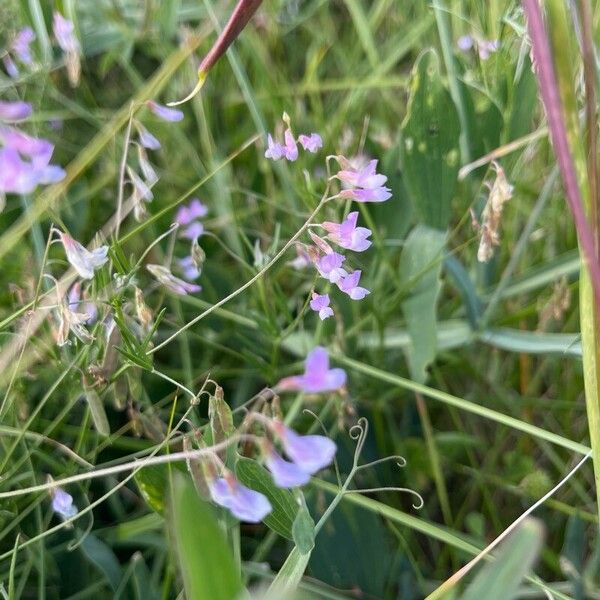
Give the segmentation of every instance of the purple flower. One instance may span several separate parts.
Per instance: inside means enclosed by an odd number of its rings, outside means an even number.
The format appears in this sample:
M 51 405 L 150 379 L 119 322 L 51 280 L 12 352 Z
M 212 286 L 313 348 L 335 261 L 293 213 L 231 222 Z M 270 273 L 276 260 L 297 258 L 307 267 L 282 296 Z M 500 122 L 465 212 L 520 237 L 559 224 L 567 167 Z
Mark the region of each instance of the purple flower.
M 341 279 L 347 275 L 346 271 L 341 266 L 345 260 L 344 256 L 336 252 L 332 252 L 322 256 L 316 261 L 315 265 L 320 275 L 332 283 L 336 283 Z
M 296 141 L 293 136 L 289 127 L 284 134 L 284 138 L 285 144 L 282 148 L 284 157 L 288 160 L 294 162 L 298 157 L 298 150 L 297 146 Z
M 474 43 L 472 36 L 468 35 L 464 35 L 459 37 L 457 41 L 457 46 L 461 51 L 465 52 L 469 50 L 473 47 Z
M 57 488 L 52 491 L 52 507 L 53 511 L 66 519 L 68 519 L 75 516 L 78 512 L 77 507 L 73 504 L 73 500 L 72 496 L 60 488 Z
M 344 370 L 339 368 L 329 369 L 329 359 L 327 351 L 325 348 L 318 346 L 309 353 L 305 362 L 305 370 L 304 375 L 288 377 L 281 380 L 277 387 L 283 390 L 299 390 L 308 393 L 317 393 L 333 391 L 340 389 L 346 383 L 346 374 Z
M 376 173 L 378 160 L 371 160 L 365 167 L 355 168 L 345 157 L 338 157 L 338 160 L 343 168 L 334 176 L 351 188 L 343 190 L 340 194 L 340 197 L 352 199 L 361 202 L 383 202 L 391 197 L 391 190 L 383 185 L 387 180 L 387 176 Z
M 365 288 L 358 286 L 361 275 L 361 270 L 356 270 L 343 278 L 337 283 L 340 290 L 348 295 L 352 300 L 361 300 L 371 292 Z
M 141 124 L 137 122 L 137 127 L 139 135 L 139 141 L 141 145 L 145 148 L 152 150 L 157 150 L 161 148 L 160 141 L 152 134 Z
M 279 438 L 287 455 L 299 469 L 309 474 L 313 474 L 323 468 L 331 464 L 336 452 L 336 445 L 332 440 L 325 436 L 319 435 L 300 435 L 279 421 L 274 421 L 272 427 Z
M 313 311 L 318 312 L 320 319 L 323 320 L 334 315 L 333 311 L 329 305 L 330 303 L 330 299 L 328 294 L 320 295 L 316 293 L 312 293 L 312 298 L 310 302 L 310 306 Z
M 284 155 L 284 147 L 280 143 L 274 142 L 272 135 L 268 133 L 267 140 L 267 149 L 265 152 L 264 156 L 275 161 L 281 159 Z
M 80 308 L 81 300 L 81 281 L 76 281 L 69 290 L 68 295 L 68 309 L 73 312 L 77 313 Z M 91 302 L 84 302 L 82 306 L 86 319 L 81 321 L 85 324 L 90 324 L 94 323 L 97 317 L 97 309 L 95 304 Z
M 178 260 L 178 263 L 182 270 L 186 279 L 191 280 L 195 280 L 200 276 L 201 272 L 196 265 L 192 256 L 190 255 Z
M 266 451 L 265 458 L 265 464 L 271 473 L 274 481 L 277 486 L 283 488 L 290 488 L 305 485 L 310 479 L 310 473 L 303 469 L 293 462 L 285 461 L 270 445 Z
M 201 222 L 195 221 L 189 225 L 181 234 L 182 237 L 192 240 L 196 239 L 201 236 L 204 231 L 204 226 Z
M 60 239 L 64 247 L 67 259 L 72 266 L 83 279 L 92 279 L 94 275 L 94 270 L 104 265 L 108 260 L 108 246 L 104 245 L 90 252 L 82 245 L 66 233 L 59 231 Z
M 146 267 L 151 274 L 162 284 L 175 293 L 180 295 L 184 295 L 201 291 L 201 286 L 187 282 L 174 276 L 169 269 L 161 265 L 151 264 L 147 264 Z
M 59 12 L 55 11 L 53 17 L 53 32 L 59 47 L 66 53 L 79 51 L 79 44 L 77 39 L 74 34 L 74 23 L 62 16 Z
M 500 43 L 498 40 L 480 40 L 478 43 L 478 53 L 481 60 L 488 60 L 491 54 L 495 53 L 499 49 Z
M 193 198 L 187 206 L 181 206 L 176 213 L 176 222 L 181 225 L 189 225 L 193 220 L 206 216 L 208 212 L 208 208 L 197 198 Z
M 32 113 L 32 108 L 31 104 L 22 101 L 10 102 L 0 101 L 0 121 L 19 121 L 28 118 Z
M 298 137 L 298 141 L 304 149 L 312 153 L 316 153 L 323 145 L 322 139 L 320 135 L 316 133 L 311 133 L 309 136 L 302 134 Z
M 12 46 L 12 50 L 20 61 L 24 64 L 31 65 L 33 61 L 29 46 L 36 38 L 36 37 L 33 31 L 30 27 L 24 27 L 18 32 L 13 41 Z
M 359 212 L 351 212 L 343 222 L 339 224 L 331 222 L 325 222 L 320 225 L 328 232 L 327 238 L 333 242 L 344 248 L 358 252 L 362 252 L 370 247 L 372 243 L 368 238 L 372 233 L 370 229 L 363 227 L 356 227 Z
M 265 157 L 276 161 L 282 158 L 285 158 L 290 161 L 295 161 L 298 157 L 298 150 L 296 142 L 289 128 L 287 128 L 284 134 L 285 145 L 274 141 L 272 135 L 268 133 L 267 140 L 267 149 L 265 152 Z
M 7 74 L 12 78 L 17 78 L 19 75 L 19 70 L 16 64 L 13 60 L 9 54 L 5 54 L 2 58 Z
M 230 474 L 226 474 L 225 476 L 214 480 L 209 483 L 209 487 L 212 499 L 216 503 L 230 510 L 233 515 L 242 521 L 253 523 L 257 523 L 261 521 L 272 511 L 272 507 L 266 496 L 243 485 L 239 482 Z
M 177 109 L 173 109 L 162 105 L 154 101 L 151 100 L 147 102 L 148 108 L 157 116 L 162 119 L 169 122 L 177 122 L 182 120 L 184 116 L 183 112 Z
M 378 187 L 380 188 L 366 189 L 356 188 L 343 190 L 340 194 L 340 197 L 354 200 L 360 202 L 382 202 L 388 200 L 392 196 L 390 188 L 384 187 Z

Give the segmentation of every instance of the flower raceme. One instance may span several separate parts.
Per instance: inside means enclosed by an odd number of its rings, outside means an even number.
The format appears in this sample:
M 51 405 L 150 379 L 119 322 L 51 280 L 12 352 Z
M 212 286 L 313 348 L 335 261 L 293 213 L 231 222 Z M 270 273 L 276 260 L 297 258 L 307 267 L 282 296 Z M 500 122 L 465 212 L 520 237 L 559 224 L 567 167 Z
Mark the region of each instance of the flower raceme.
M 284 135 L 284 144 L 276 142 L 270 132 L 267 136 L 267 149 L 264 154 L 266 158 L 276 161 L 284 158 L 291 162 L 295 161 L 298 157 L 298 149 L 297 144 L 299 143 L 305 151 L 316 153 L 323 145 L 321 137 L 318 133 L 311 133 L 310 135 L 302 134 L 296 139 L 291 131 L 290 120 L 288 115 L 284 112 L 283 119 L 287 126 Z
M 342 388 L 346 382 L 346 374 L 344 370 L 340 368 L 329 369 L 329 359 L 327 351 L 324 347 L 318 346 L 309 353 L 305 362 L 305 370 L 302 375 L 287 377 L 283 379 L 277 384 L 276 389 L 283 391 L 300 391 L 312 394 L 336 391 Z

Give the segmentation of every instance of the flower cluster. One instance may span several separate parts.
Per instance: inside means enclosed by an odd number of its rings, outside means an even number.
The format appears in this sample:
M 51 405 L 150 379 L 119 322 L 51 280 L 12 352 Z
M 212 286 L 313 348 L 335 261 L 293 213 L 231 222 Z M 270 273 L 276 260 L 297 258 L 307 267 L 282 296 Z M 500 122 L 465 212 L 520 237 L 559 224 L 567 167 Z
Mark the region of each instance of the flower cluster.
M 8 48 L 5 51 L 2 59 L 7 73 L 10 77 L 15 78 L 19 76 L 20 72 L 16 62 L 28 68 L 33 67 L 33 59 L 30 48 L 30 44 L 37 38 L 30 27 L 24 27 L 17 32 Z
M 28 194 L 34 191 L 38 186 L 57 182 L 64 178 L 66 172 L 60 167 L 50 163 L 54 148 L 53 144 L 45 139 L 32 137 L 12 125 L 8 125 L 28 118 L 32 113 L 31 105 L 22 101 L 12 102 L 0 101 L 0 196 L 9 193 Z
M 477 50 L 480 60 L 488 60 L 492 54 L 496 52 L 500 47 L 500 42 L 497 40 L 486 40 L 478 36 L 464 35 L 457 40 L 457 45 L 460 50 L 464 52 L 468 52 L 472 50 Z
M 265 465 L 270 472 L 276 486 L 283 488 L 292 488 L 305 485 L 316 472 L 331 464 L 336 452 L 336 445 L 331 439 L 321 435 L 300 435 L 278 420 L 264 418 L 264 422 L 269 431 L 282 448 L 287 458 L 280 455 L 270 439 L 262 439 L 260 444 Z M 236 479 L 232 473 L 223 467 L 220 475 L 212 474 L 207 481 L 211 497 L 214 502 L 230 510 L 232 514 L 242 521 L 257 523 L 272 511 L 272 507 L 266 496 L 245 486 Z
M 146 217 L 146 203 L 150 203 L 154 197 L 152 190 L 153 186 L 158 182 L 159 178 L 152 164 L 149 160 L 147 150 L 155 151 L 161 149 L 161 143 L 142 123 L 133 118 L 132 125 L 137 130 L 137 138 L 129 141 L 137 147 L 137 171 L 128 163 L 127 168 L 128 182 L 132 187 L 132 194 L 130 199 L 133 206 L 134 219 L 141 221 Z M 168 121 L 180 121 L 183 117 L 183 112 L 171 109 L 149 100 L 146 105 L 153 114 L 157 115 L 160 119 Z
M 319 134 L 315 133 L 311 133 L 310 135 L 302 134 L 296 139 L 293 134 L 291 128 L 290 117 L 284 112 L 283 119 L 287 126 L 284 133 L 284 144 L 274 141 L 273 136 L 269 133 L 267 137 L 267 149 L 265 152 L 265 157 L 276 161 L 284 158 L 289 161 L 295 161 L 298 157 L 299 153 L 298 148 L 298 142 L 303 149 L 311 153 L 315 153 L 322 147 L 323 143 Z

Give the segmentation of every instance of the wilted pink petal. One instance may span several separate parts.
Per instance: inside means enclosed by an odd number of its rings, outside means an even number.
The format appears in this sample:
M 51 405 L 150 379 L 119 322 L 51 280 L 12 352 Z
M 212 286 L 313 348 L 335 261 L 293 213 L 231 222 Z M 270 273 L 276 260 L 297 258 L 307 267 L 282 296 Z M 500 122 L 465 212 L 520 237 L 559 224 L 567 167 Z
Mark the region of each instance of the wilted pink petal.
M 142 124 L 138 123 L 137 125 L 139 136 L 139 141 L 142 146 L 148 149 L 157 150 L 161 148 L 161 145 L 159 140 L 145 128 Z
M 32 113 L 32 106 L 28 103 L 20 101 L 10 102 L 0 101 L 0 121 L 19 121 L 28 118 Z
M 174 276 L 169 269 L 161 265 L 151 264 L 147 264 L 146 267 L 151 274 L 161 283 L 176 294 L 185 295 L 201 291 L 201 286 L 187 282 Z
M 58 231 L 59 235 L 69 262 L 82 278 L 87 279 L 92 279 L 94 275 L 94 270 L 104 265 L 108 260 L 108 246 L 105 245 L 91 251 L 89 251 L 82 245 L 66 233 Z
M 298 141 L 304 149 L 312 153 L 316 153 L 323 145 L 322 139 L 320 135 L 316 133 L 312 133 L 309 135 L 302 134 L 298 137 Z
M 180 121 L 185 117 L 182 111 L 164 106 L 154 101 L 151 100 L 147 102 L 147 105 L 152 112 L 157 116 L 162 119 L 169 122 L 176 122 Z

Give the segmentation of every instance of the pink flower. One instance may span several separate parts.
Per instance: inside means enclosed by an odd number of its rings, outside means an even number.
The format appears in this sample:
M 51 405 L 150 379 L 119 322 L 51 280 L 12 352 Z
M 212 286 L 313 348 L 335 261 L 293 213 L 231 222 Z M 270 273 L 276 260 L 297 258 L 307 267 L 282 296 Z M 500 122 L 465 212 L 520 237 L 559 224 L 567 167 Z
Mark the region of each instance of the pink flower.
M 62 16 L 59 12 L 55 11 L 53 17 L 53 29 L 54 35 L 59 46 L 65 53 L 79 51 L 79 44 L 74 32 L 74 23 Z
M 323 145 L 322 139 L 320 135 L 316 133 L 312 133 L 309 135 L 302 134 L 298 137 L 298 141 L 304 149 L 312 153 L 316 153 Z
M 227 472 L 224 477 L 215 479 L 209 483 L 209 487 L 212 499 L 216 503 L 230 510 L 233 515 L 242 521 L 253 523 L 261 522 L 272 510 L 272 506 L 266 496 L 243 485 Z
M 298 157 L 298 150 L 297 146 L 296 141 L 293 136 L 289 127 L 284 134 L 284 138 L 285 144 L 282 148 L 284 157 L 288 160 L 294 162 Z
M 320 319 L 323 320 L 334 315 L 333 311 L 329 305 L 330 303 L 330 299 L 328 294 L 320 295 L 313 292 L 312 294 L 312 298 L 310 302 L 310 306 L 313 311 L 318 312 Z
M 273 421 L 271 426 L 281 442 L 286 454 L 299 469 L 309 474 L 313 474 L 323 468 L 331 464 L 337 450 L 336 445 L 332 440 L 325 436 L 319 435 L 300 435 L 279 421 Z
M 29 46 L 36 38 L 36 37 L 33 31 L 30 27 L 24 27 L 18 32 L 13 41 L 12 46 L 12 50 L 20 61 L 24 64 L 29 65 L 33 62 Z
M 344 370 L 339 368 L 329 369 L 329 359 L 327 351 L 325 348 L 319 346 L 310 352 L 305 361 L 305 371 L 303 375 L 284 378 L 278 383 L 277 387 L 282 390 L 297 390 L 309 393 L 317 393 L 333 391 L 340 389 L 346 383 L 346 374 Z
M 289 128 L 284 132 L 284 144 L 282 144 L 275 142 L 271 134 L 268 134 L 267 139 L 267 149 L 265 152 L 265 157 L 275 161 L 285 158 L 290 161 L 295 161 L 298 157 L 298 150 L 296 142 Z
M 356 270 L 343 278 L 336 284 L 340 290 L 348 295 L 352 300 L 360 300 L 370 293 L 368 289 L 358 286 L 361 275 L 361 270 Z
M 386 176 L 376 173 L 377 160 L 371 160 L 366 166 L 358 168 L 354 168 L 350 162 L 344 157 L 337 157 L 343 169 L 337 173 L 336 177 L 345 184 L 350 187 L 344 190 L 340 193 L 340 197 L 352 199 L 361 202 L 383 202 L 391 197 L 391 190 L 383 185 L 387 180 Z
M 175 293 L 180 295 L 184 295 L 201 291 L 201 286 L 187 282 L 174 276 L 169 269 L 161 265 L 151 264 L 147 264 L 146 267 L 151 274 L 162 284 Z
M 271 473 L 275 484 L 281 488 L 290 488 L 305 485 L 310 479 L 310 473 L 302 469 L 296 463 L 287 461 L 280 456 L 269 444 L 265 456 L 265 464 Z
M 184 117 L 183 112 L 177 109 L 173 109 L 162 105 L 154 101 L 150 100 L 147 103 L 148 108 L 157 116 L 162 119 L 169 122 L 176 122 L 181 121 Z
M 269 159 L 276 161 L 280 159 L 284 156 L 284 148 L 280 143 L 274 142 L 272 135 L 269 133 L 267 137 L 267 149 L 265 152 L 264 156 Z
M 64 247 L 67 259 L 72 266 L 83 279 L 92 279 L 94 275 L 94 270 L 104 265 L 108 260 L 108 246 L 104 245 L 90 252 L 83 246 L 66 233 L 58 231 L 61 241 Z
M 28 118 L 32 113 L 32 108 L 31 104 L 22 101 L 10 102 L 0 101 L 0 121 L 19 121 Z
M 372 233 L 370 229 L 362 227 L 356 227 L 359 212 L 351 212 L 343 222 L 339 224 L 331 222 L 325 222 L 320 225 L 328 232 L 327 238 L 331 241 L 346 249 L 358 252 L 362 252 L 370 247 L 372 243 L 368 238 Z
M 341 266 L 345 260 L 344 256 L 336 252 L 332 252 L 322 256 L 316 261 L 315 265 L 320 275 L 332 283 L 336 283 L 347 275 L 346 271 Z

